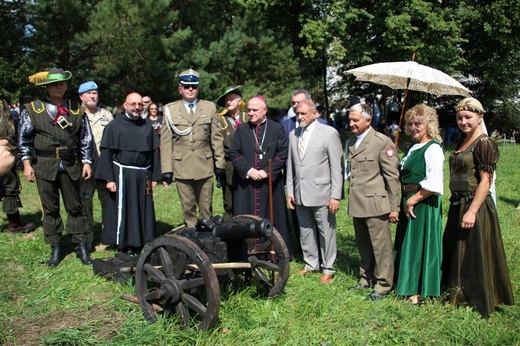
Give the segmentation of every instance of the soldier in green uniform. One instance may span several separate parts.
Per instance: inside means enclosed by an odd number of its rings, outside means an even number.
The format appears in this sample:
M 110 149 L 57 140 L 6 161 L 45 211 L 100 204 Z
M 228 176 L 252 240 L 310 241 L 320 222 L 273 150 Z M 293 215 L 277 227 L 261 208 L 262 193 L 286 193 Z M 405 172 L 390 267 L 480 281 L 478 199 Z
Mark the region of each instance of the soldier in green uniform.
M 217 100 L 217 105 L 225 109 L 218 114 L 219 123 L 224 140 L 225 164 L 225 178 L 220 183 L 222 188 L 224 208 L 224 221 L 227 221 L 233 217 L 233 165 L 231 161 L 230 155 L 232 143 L 235 132 L 239 125 L 246 123 L 249 119 L 247 113 L 243 110 L 245 105 L 242 99 L 242 88 L 239 86 L 229 86 L 226 90 Z
M 178 90 L 183 100 L 167 104 L 164 108 L 163 125 L 161 131 L 161 164 L 163 181 L 170 185 L 174 177 L 179 194 L 185 223 L 187 227 L 194 227 L 197 222 L 197 205 L 201 218 L 208 219 L 212 217 L 213 174 L 215 174 L 220 181 L 225 172 L 225 168 L 223 138 L 215 106 L 212 102 L 198 99 L 199 85 L 199 73 L 190 69 L 180 73 Z
M 4 175 L 0 177 L 0 180 L 5 188 L 4 196 L 2 202 L 2 208 L 8 219 L 8 231 L 11 233 L 24 233 L 33 230 L 36 226 L 32 223 L 25 223 L 21 221 L 19 210 L 18 210 L 22 205 L 20 198 L 21 186 L 20 179 L 15 165 L 13 165 L 9 171 Z M 10 149 L 14 153 L 16 150 L 16 139 L 14 123 L 9 107 L 9 106 L 5 100 L 0 100 L 0 138 L 8 140 Z
M 65 97 L 67 82 L 72 76 L 71 72 L 58 68 L 52 68 L 43 81 L 36 84 L 38 86 L 45 86 L 48 94 L 46 98 L 26 104 L 20 118 L 18 139 L 19 157 L 23 161 L 24 175 L 29 182 L 36 181 L 43 211 L 44 240 L 51 245 L 52 251 L 48 265 L 55 268 L 61 260 L 60 242 L 64 228 L 60 213 L 60 190 L 67 214 L 66 232 L 72 235 L 72 242 L 78 244 L 76 254 L 83 264 L 87 265 L 92 263 L 87 247 L 85 219 L 80 193 L 80 179 L 89 179 L 92 173 L 91 164 L 92 132 L 83 108 L 76 102 Z

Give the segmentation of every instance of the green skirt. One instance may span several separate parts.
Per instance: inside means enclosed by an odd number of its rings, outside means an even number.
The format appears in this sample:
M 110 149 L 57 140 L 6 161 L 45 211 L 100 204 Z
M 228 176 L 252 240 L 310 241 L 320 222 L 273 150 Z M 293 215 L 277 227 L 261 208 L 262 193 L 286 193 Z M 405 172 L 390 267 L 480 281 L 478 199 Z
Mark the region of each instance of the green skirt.
M 404 212 L 406 201 L 412 194 L 402 198 L 401 207 L 394 248 L 395 266 L 394 278 L 397 295 L 404 296 L 420 295 L 424 297 L 430 296 L 435 297 L 440 295 L 442 248 L 442 202 L 440 196 L 433 195 L 417 204 L 414 208 L 415 218 L 407 218 Z

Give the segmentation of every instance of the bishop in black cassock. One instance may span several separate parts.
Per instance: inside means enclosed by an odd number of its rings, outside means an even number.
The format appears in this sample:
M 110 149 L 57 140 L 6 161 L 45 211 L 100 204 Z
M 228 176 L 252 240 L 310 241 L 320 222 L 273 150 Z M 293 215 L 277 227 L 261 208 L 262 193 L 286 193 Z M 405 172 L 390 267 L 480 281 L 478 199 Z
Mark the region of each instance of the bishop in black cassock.
M 235 189 L 234 200 L 234 215 L 241 215 L 248 214 L 270 219 L 268 176 L 268 160 L 271 159 L 273 192 L 274 226 L 284 239 L 291 258 L 293 254 L 290 235 L 289 233 L 285 193 L 284 188 L 284 179 L 282 173 L 288 154 L 288 141 L 283 126 L 276 122 L 266 118 L 267 107 L 263 98 L 258 96 L 251 99 L 248 104 L 248 113 L 250 121 L 239 126 L 233 140 L 231 152 L 231 159 L 234 166 L 234 184 Z

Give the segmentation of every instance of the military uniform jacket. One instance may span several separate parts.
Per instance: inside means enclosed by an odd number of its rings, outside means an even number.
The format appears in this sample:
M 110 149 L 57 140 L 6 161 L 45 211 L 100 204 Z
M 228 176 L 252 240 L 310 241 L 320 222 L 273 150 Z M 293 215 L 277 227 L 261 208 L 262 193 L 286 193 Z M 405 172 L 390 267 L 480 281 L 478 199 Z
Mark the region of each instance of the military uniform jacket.
M 201 100 L 197 102 L 194 115 L 190 116 L 182 100 L 167 104 L 164 108 L 163 124 L 161 130 L 161 164 L 163 173 L 173 172 L 173 176 L 177 179 L 188 179 L 198 180 L 208 178 L 214 174 L 214 168 L 225 169 L 223 137 L 216 112 L 216 107 L 212 102 Z
M 231 161 L 231 156 L 230 158 L 232 144 L 235 133 L 235 124 L 231 116 L 226 114 L 218 117 L 223 137 L 224 149 L 226 165 L 225 169 L 226 171 L 226 184 L 231 186 L 233 183 L 233 177 L 234 167 Z M 246 112 L 240 112 L 238 120 L 243 124 L 248 122 L 249 118 Z
M 350 168 L 349 195 L 349 202 L 348 213 L 350 217 L 364 218 L 384 215 L 399 210 L 400 194 L 400 190 L 397 152 L 394 145 L 388 137 L 370 128 L 369 132 L 361 142 L 358 148 L 355 148 L 356 136 L 351 137 L 348 141 L 348 164 Z
M 225 157 L 226 160 L 231 160 L 230 155 L 232 144 L 233 139 L 235 132 L 234 124 L 231 119 L 232 117 L 226 114 L 218 117 L 220 127 L 222 132 L 223 138 Z M 249 118 L 246 112 L 240 112 L 238 120 L 243 124 L 248 122 Z
M 100 150 L 100 146 L 104 130 L 108 123 L 113 120 L 112 113 L 106 109 L 102 108 L 97 108 L 95 113 L 90 113 L 87 111 L 84 113 L 87 115 L 92 131 L 94 141 L 94 145 L 92 153 L 93 159 L 95 161 L 99 158 Z
M 61 160 L 54 157 L 45 157 L 36 155 L 36 159 L 32 161 L 32 165 L 37 178 L 54 181 L 61 164 L 64 170 L 68 173 L 72 180 L 76 180 L 80 179 L 82 170 L 82 160 L 90 162 L 91 160 L 92 136 L 90 126 L 84 117 L 84 109 L 77 102 L 69 100 L 66 103 L 68 110 L 67 120 L 72 125 L 65 130 L 56 124 L 53 124 L 53 119 L 46 110 L 45 103 L 38 100 L 25 105 L 25 109 L 22 113 L 20 120 L 19 147 L 19 155 L 21 159 L 27 158 L 30 154 L 31 146 L 36 150 L 51 152 L 55 152 L 57 147 L 64 147 L 76 150 L 77 154 L 75 158 L 68 160 Z

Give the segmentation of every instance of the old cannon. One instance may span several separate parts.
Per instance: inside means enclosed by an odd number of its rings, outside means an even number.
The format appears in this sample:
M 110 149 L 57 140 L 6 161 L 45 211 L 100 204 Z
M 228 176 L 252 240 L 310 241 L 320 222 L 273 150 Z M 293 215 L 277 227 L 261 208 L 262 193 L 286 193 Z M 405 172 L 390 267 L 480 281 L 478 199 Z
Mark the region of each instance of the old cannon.
M 220 306 L 220 287 L 230 282 L 243 282 L 257 285 L 269 297 L 273 297 L 281 293 L 287 282 L 289 275 L 290 260 L 285 242 L 269 220 L 249 215 L 240 215 L 225 223 L 218 217 L 208 220 L 200 220 L 195 228 L 179 227 L 145 245 L 136 263 L 126 262 L 115 270 L 116 274 L 134 273 L 137 298 L 145 318 L 150 322 L 157 322 L 157 314 L 161 313 L 167 316 L 176 315 L 182 328 L 186 328 L 192 323 L 196 324 L 201 331 L 212 327 L 217 322 Z M 94 262 L 94 271 L 100 275 L 108 274 L 106 266 L 98 260 Z

